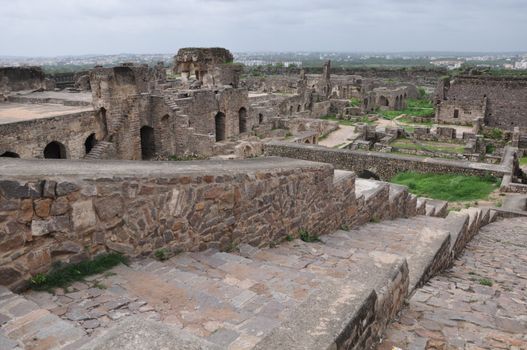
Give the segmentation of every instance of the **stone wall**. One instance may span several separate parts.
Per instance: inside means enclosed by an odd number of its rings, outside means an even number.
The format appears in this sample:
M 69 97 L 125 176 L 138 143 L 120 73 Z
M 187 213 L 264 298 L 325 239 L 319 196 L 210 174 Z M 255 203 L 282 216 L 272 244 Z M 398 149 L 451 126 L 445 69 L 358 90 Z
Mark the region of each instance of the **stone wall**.
M 279 158 L 261 158 L 246 161 L 166 162 L 123 162 L 51 161 L 0 159 L 0 170 L 3 175 L 0 184 L 0 281 L 12 288 L 20 288 L 31 275 L 48 271 L 55 262 L 77 262 L 106 251 L 117 251 L 133 257 L 152 254 L 156 249 L 165 248 L 175 251 L 194 251 L 212 248 L 227 249 L 241 243 L 262 246 L 282 240 L 289 234 L 295 236 L 301 228 L 319 234 L 328 234 L 344 224 L 352 226 L 356 211 L 354 176 L 344 176 L 335 181 L 331 165 Z
M 440 159 L 405 156 L 384 153 L 330 149 L 322 146 L 304 145 L 273 141 L 264 145 L 264 151 L 266 155 L 301 159 L 332 164 L 335 168 L 353 171 L 359 175 L 365 171 L 375 174 L 382 180 L 389 180 L 400 172 L 413 171 L 428 173 L 451 173 L 480 176 L 489 174 L 500 177 L 511 173 L 511 168 L 507 166 Z
M 86 155 L 85 148 L 85 141 L 91 134 L 95 134 L 96 139 L 99 140 L 104 136 L 104 127 L 102 122 L 96 113 L 88 111 L 50 118 L 38 119 L 2 125 L 0 129 L 0 154 L 7 152 L 17 153 L 21 158 L 44 158 L 44 149 L 50 142 L 55 141 L 64 145 L 67 158 L 72 159 L 78 159 L 82 158 Z
M 6 92 L 26 90 L 30 90 L 45 89 L 47 84 L 44 73 L 40 67 L 0 67 L 0 92 Z
M 449 83 L 442 81 L 437 90 L 436 102 L 438 106 L 436 117 L 440 122 L 467 124 L 477 118 L 483 117 L 486 125 L 490 127 L 496 127 L 506 130 L 512 130 L 516 127 L 527 127 L 527 79 L 522 78 L 479 76 L 460 76 Z

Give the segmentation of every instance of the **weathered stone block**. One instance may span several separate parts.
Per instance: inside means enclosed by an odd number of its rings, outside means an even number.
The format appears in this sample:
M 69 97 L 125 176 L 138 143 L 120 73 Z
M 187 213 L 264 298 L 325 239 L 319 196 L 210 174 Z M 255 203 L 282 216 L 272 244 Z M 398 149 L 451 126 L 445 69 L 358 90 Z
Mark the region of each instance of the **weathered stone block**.
M 19 271 L 12 267 L 0 267 L 0 280 L 2 284 L 7 286 L 18 281 L 22 276 L 22 275 Z
M 33 236 L 44 236 L 56 232 L 63 232 L 68 233 L 70 230 L 70 220 L 68 216 L 55 216 L 57 217 L 52 217 L 46 220 L 32 220 L 31 231 Z
M 57 196 L 64 196 L 76 191 L 80 189 L 79 188 L 76 184 L 69 182 L 62 182 L 57 184 L 56 188 L 56 192 Z
M 65 214 L 69 211 L 70 207 L 68 200 L 64 197 L 62 197 L 57 199 L 52 203 L 51 210 L 50 214 L 54 216 L 64 215 Z
M 97 220 L 91 199 L 85 201 L 80 201 L 72 204 L 72 216 L 71 218 L 75 231 L 80 231 L 88 228 L 93 227 L 97 224 Z
M 111 250 L 124 254 L 129 255 L 133 255 L 134 253 L 134 248 L 133 246 L 128 244 L 120 243 L 110 241 L 106 241 L 106 246 Z
M 122 217 L 123 211 L 124 206 L 122 198 L 120 195 L 114 195 L 110 197 L 96 199 L 94 204 L 97 214 L 102 221 L 106 221 L 112 219 L 116 217 Z
M 7 199 L 14 198 L 36 198 L 40 197 L 40 192 L 36 186 L 31 186 L 28 184 L 22 185 L 16 181 L 3 180 L 5 181 L 0 181 L 0 191 Z
M 45 181 L 43 187 L 43 191 L 42 196 L 46 198 L 55 198 L 56 196 L 56 191 L 55 193 L 57 183 L 54 181 Z
M 35 214 L 41 218 L 47 218 L 50 214 L 51 207 L 52 201 L 51 199 L 43 199 L 41 200 L 36 200 L 34 203 L 34 208 Z

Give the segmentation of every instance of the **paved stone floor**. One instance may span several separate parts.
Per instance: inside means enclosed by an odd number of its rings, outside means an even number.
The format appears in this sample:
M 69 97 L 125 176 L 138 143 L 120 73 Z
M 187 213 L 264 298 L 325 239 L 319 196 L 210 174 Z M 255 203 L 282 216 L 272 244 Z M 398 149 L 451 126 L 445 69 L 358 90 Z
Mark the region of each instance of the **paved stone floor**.
M 451 270 L 433 279 L 424 287 L 416 291 L 410 300 L 409 306 L 401 313 L 399 320 L 390 326 L 383 342 L 377 350 L 410 349 L 444 350 L 457 349 L 515 349 L 520 350 L 527 349 L 527 218 L 518 218 L 504 221 L 500 221 L 483 228 L 473 240 Z

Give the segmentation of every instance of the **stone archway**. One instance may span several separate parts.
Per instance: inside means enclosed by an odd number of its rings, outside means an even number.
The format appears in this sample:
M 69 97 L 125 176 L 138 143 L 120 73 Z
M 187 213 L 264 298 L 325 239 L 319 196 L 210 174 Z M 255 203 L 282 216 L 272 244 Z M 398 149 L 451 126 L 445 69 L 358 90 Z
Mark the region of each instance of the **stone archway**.
M 66 159 L 67 157 L 66 147 L 61 143 L 57 141 L 53 141 L 46 145 L 43 152 L 45 160 L 46 159 Z
M 239 111 L 239 132 L 240 134 L 248 132 L 247 131 L 247 111 L 243 106 Z
M 379 105 L 385 107 L 389 106 L 389 100 L 384 96 L 380 96 L 379 101 Z
M 216 142 L 224 141 L 226 137 L 225 132 L 226 127 L 225 126 L 225 116 L 222 112 L 218 112 L 215 117 L 215 130 Z
M 143 160 L 149 160 L 155 157 L 155 146 L 154 129 L 148 126 L 144 126 L 140 129 L 141 147 L 141 155 Z
M 85 154 L 89 154 L 90 152 L 97 143 L 96 135 L 95 133 L 91 133 L 86 139 L 84 143 L 85 149 Z
M 16 152 L 7 151 L 5 152 L 1 154 L 0 153 L 0 157 L 7 158 L 20 158 L 19 154 L 15 153 Z

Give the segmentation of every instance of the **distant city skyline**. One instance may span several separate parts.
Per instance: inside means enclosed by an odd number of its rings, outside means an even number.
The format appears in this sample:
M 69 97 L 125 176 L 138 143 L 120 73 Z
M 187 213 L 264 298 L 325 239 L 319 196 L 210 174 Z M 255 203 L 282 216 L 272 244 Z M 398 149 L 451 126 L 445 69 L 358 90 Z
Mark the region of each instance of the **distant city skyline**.
M 303 51 L 392 53 L 409 52 L 527 52 L 527 41 L 524 36 L 527 31 L 527 0 L 361 0 L 334 0 L 330 2 L 321 0 L 163 0 L 67 0 L 0 0 L 1 56 L 51 56 L 131 53 L 136 54 L 159 53 L 174 53 L 179 47 L 194 46 L 219 46 L 228 48 L 234 52 L 294 52 Z

